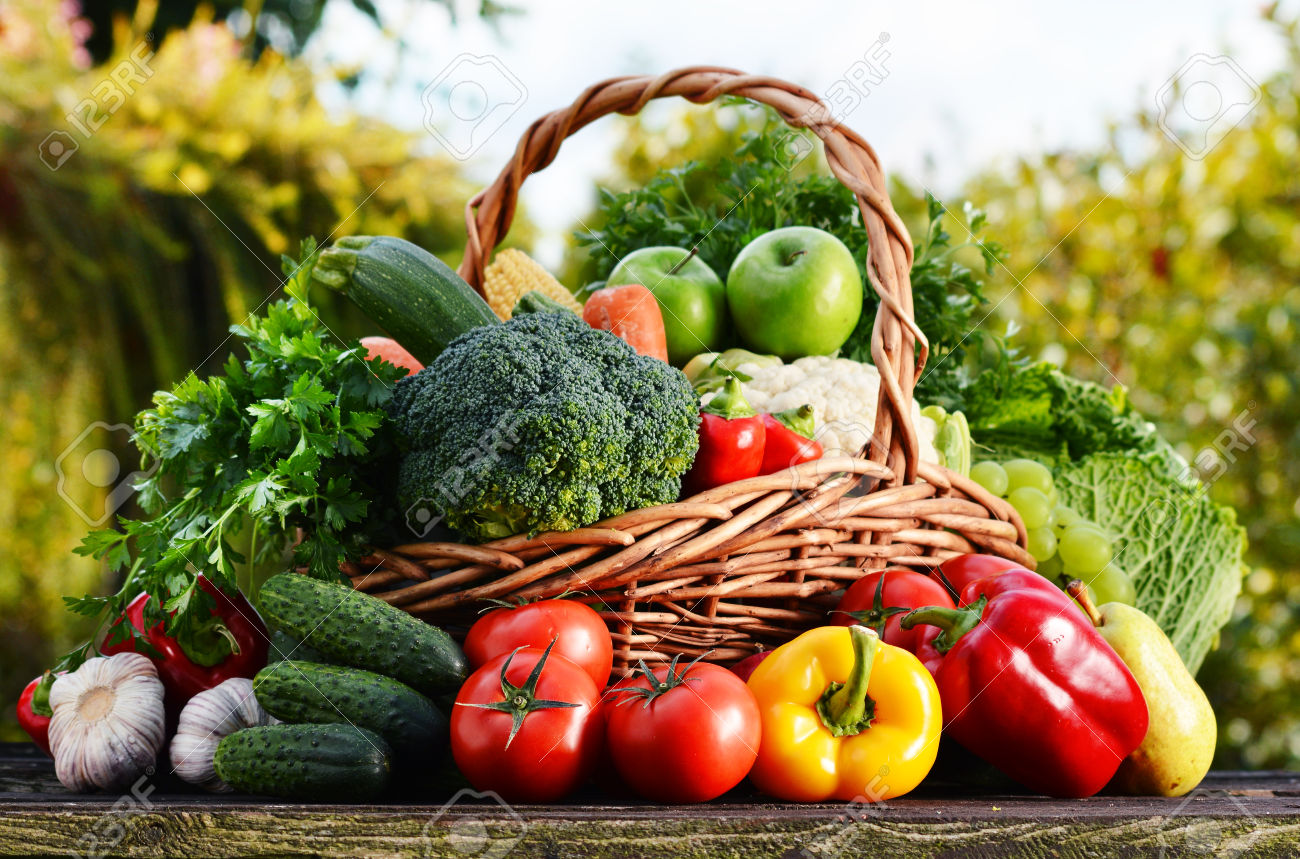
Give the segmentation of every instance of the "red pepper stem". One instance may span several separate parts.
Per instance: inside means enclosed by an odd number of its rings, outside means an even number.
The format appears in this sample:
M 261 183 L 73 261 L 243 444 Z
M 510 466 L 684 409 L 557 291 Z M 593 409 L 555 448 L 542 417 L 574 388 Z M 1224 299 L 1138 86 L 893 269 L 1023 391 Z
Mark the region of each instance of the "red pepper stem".
M 702 412 L 719 416 L 729 420 L 752 417 L 757 414 L 744 397 L 740 382 L 735 376 L 728 376 L 721 390 L 703 407 Z
M 940 627 L 942 631 L 933 641 L 933 645 L 940 654 L 946 654 L 957 642 L 960 638 L 979 624 L 985 607 L 988 601 L 986 596 L 981 596 L 978 601 L 965 608 L 949 608 L 938 606 L 928 606 L 915 609 L 903 617 L 900 622 L 900 627 L 908 631 L 920 623 Z
M 849 628 L 854 655 L 854 665 L 845 684 L 832 683 L 817 704 L 817 710 L 826 728 L 835 736 L 849 736 L 858 734 L 869 727 L 874 718 L 875 701 L 868 694 L 869 683 L 880 640 L 874 631 L 861 625 L 856 625 Z
M 812 406 L 807 403 L 795 409 L 790 409 L 771 414 L 777 421 L 793 432 L 807 439 L 812 439 L 815 432 L 815 415 Z

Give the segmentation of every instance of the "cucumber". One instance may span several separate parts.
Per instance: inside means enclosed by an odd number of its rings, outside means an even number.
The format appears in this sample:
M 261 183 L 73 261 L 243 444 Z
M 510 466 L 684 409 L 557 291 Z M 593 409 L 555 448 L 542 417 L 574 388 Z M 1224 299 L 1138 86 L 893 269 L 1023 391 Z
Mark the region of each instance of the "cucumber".
M 313 648 L 299 641 L 282 630 L 275 629 L 271 631 L 268 652 L 268 661 L 272 663 L 290 659 L 311 662 L 328 662 L 323 656 Z
M 266 711 L 286 723 L 344 723 L 371 730 L 383 737 L 395 754 L 394 763 L 401 768 L 422 767 L 434 762 L 446 746 L 448 726 L 446 718 L 426 697 L 403 683 L 363 669 L 319 664 L 295 659 L 271 664 L 259 672 L 254 681 L 257 699 Z
M 393 678 L 430 697 L 458 688 L 468 676 L 468 663 L 462 650 L 447 633 L 373 597 L 340 584 L 320 581 L 297 573 L 281 573 L 265 582 L 259 596 L 259 610 L 268 625 L 310 645 L 330 663 L 360 668 Z
M 500 323 L 499 319 L 480 295 L 442 261 L 419 246 L 395 237 L 352 236 L 340 239 L 331 247 L 321 251 L 311 277 L 329 287 L 346 293 L 363 312 L 423 364 L 428 365 L 457 337 L 478 326 Z
M 218 745 L 214 757 L 214 767 L 220 778 L 239 792 L 306 800 L 366 800 L 378 797 L 389 785 L 391 751 L 383 739 L 371 731 L 343 724 L 313 725 L 279 724 L 241 729 L 223 738 Z

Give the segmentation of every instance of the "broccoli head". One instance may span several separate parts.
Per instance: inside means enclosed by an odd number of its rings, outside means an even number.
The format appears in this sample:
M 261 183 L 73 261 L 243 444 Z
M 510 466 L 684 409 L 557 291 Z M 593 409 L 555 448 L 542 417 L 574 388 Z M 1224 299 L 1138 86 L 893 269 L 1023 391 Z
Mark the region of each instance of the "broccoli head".
M 675 500 L 698 447 L 699 404 L 685 374 L 657 359 L 639 355 L 631 346 L 611 334 L 590 328 L 576 314 L 544 312 L 516 316 L 506 323 L 477 327 L 454 341 L 423 371 L 398 381 L 390 407 L 404 452 L 398 475 L 398 496 L 403 508 L 422 502 L 438 510 L 448 525 L 476 542 L 527 532 L 573 529 L 630 510 Z

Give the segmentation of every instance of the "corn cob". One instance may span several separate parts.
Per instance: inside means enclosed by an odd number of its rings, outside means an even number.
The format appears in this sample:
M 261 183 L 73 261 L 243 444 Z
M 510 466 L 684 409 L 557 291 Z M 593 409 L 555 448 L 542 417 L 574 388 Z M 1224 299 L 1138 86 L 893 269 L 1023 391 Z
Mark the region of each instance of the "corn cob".
M 510 319 L 514 306 L 525 293 L 535 290 L 558 302 L 576 313 L 581 313 L 582 307 L 569 290 L 561 284 L 539 264 L 523 252 L 515 249 L 506 249 L 498 252 L 484 273 L 484 293 L 487 303 L 502 320 Z

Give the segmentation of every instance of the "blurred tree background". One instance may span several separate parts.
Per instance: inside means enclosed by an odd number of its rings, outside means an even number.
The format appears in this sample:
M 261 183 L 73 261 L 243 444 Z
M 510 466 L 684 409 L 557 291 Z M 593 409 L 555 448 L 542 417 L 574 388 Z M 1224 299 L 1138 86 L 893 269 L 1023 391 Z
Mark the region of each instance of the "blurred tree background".
M 18 739 L 12 703 L 28 680 L 87 633 L 63 607 L 60 595 L 107 591 L 97 564 L 71 553 L 89 527 L 77 510 L 93 520 L 106 509 L 106 488 L 94 485 L 63 449 L 90 426 L 128 423 L 157 388 L 169 387 L 189 371 L 209 372 L 225 361 L 227 330 L 277 293 L 280 253 L 296 252 L 299 238 L 312 235 L 321 240 L 351 234 L 402 234 L 456 265 L 464 245 L 463 205 L 478 188 L 462 178 L 460 162 L 434 154 L 428 134 L 399 130 L 369 118 L 328 115 L 313 93 L 319 72 L 269 49 L 252 61 L 247 46 L 205 9 L 161 41 L 141 71 L 158 4 L 141 3 L 113 19 L 112 50 L 96 65 L 85 45 L 93 29 L 72 4 L 10 0 L 0 10 L 0 411 L 6 419 L 0 458 L 0 689 L 0 739 Z M 76 134 L 66 118 L 123 61 L 148 78 L 97 130 L 71 151 L 40 148 L 53 131 Z M 315 296 L 335 331 L 344 338 L 374 332 L 345 300 Z M 98 429 L 88 443 L 108 448 L 122 462 L 121 473 L 101 475 L 111 486 L 131 472 L 126 435 Z M 521 217 L 514 233 L 527 244 L 527 218 Z
M 149 82 L 55 172 L 32 156 L 38 145 L 149 29 L 156 9 L 123 0 L 106 54 L 87 24 L 66 14 L 47 27 L 51 3 L 11 0 L 0 24 L 0 402 L 8 419 L 0 507 L 0 632 L 6 642 L 40 642 L 0 652 L 0 701 L 8 702 L 49 657 L 77 637 L 58 595 L 96 589 L 98 570 L 70 553 L 86 527 L 57 497 L 55 457 L 88 423 L 127 421 L 155 388 L 222 358 L 224 331 L 275 291 L 275 258 L 301 237 L 386 232 L 419 242 L 455 264 L 463 236 L 460 209 L 472 191 L 452 161 L 427 155 L 426 138 L 369 119 L 327 115 L 312 95 L 316 71 L 291 58 L 318 22 L 321 3 L 264 3 L 276 15 L 305 10 L 301 31 L 281 43 L 276 25 L 240 30 L 238 4 L 188 5 L 158 48 Z M 1296 369 L 1300 364 L 1300 198 L 1297 137 L 1300 131 L 1300 35 L 1294 22 L 1277 21 L 1277 31 L 1290 50 L 1288 67 L 1262 85 L 1262 103 L 1202 160 L 1189 160 L 1157 127 L 1153 108 L 1114 124 L 1106 148 L 1042 154 L 975 174 L 959 195 L 990 211 L 990 232 L 1011 254 L 990 283 L 989 328 L 1020 327 L 1016 338 L 1030 354 L 1058 361 L 1076 376 L 1129 387 L 1134 401 L 1190 459 L 1236 423 L 1253 437 L 1212 485 L 1215 498 L 1235 506 L 1251 537 L 1250 568 L 1234 619 L 1199 675 L 1220 715 L 1219 767 L 1300 767 L 1300 571 L 1297 566 L 1300 467 Z M 760 111 L 684 107 L 666 122 L 620 119 L 609 188 L 639 186 L 663 166 L 730 154 L 743 134 L 766 121 Z M 924 190 L 895 177 L 894 202 L 915 230 L 922 221 Z M 364 332 L 364 322 L 336 302 L 326 308 L 343 337 Z M 574 248 L 560 271 L 571 287 L 584 281 L 584 255 Z M 524 220 L 510 242 L 527 248 L 532 234 Z M 87 485 L 76 503 L 90 506 L 103 492 Z M 3 721 L 0 736 L 14 737 L 11 721 Z M 948 229 L 961 239 L 959 218 Z

